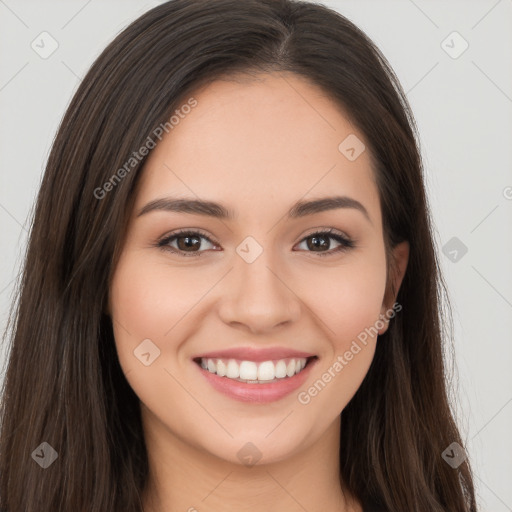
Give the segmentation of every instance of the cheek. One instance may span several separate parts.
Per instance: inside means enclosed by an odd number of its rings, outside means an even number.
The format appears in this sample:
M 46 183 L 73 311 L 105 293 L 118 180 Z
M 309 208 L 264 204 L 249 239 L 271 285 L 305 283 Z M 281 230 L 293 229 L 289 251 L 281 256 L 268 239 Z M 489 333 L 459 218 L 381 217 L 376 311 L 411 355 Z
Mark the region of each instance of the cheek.
M 301 273 L 300 287 L 304 298 L 308 301 L 308 305 L 322 322 L 324 331 L 331 340 L 331 347 L 337 351 L 344 350 L 346 346 L 362 332 L 373 326 L 379 318 L 386 286 L 386 265 L 384 253 L 377 249 L 372 255 L 359 258 L 355 257 L 346 263 L 328 271 L 316 272 L 305 270 Z
M 166 411 L 174 410 L 179 403 L 180 416 L 188 418 L 190 422 L 200 424 L 201 412 L 185 390 L 175 381 L 176 354 L 182 339 L 186 337 L 188 314 L 204 293 L 200 286 L 191 286 L 189 273 L 172 271 L 166 267 L 143 258 L 141 252 L 127 252 L 122 255 L 115 272 L 110 292 L 110 300 L 115 344 L 120 364 L 128 382 L 143 404 L 154 414 L 158 414 L 161 422 L 167 425 L 173 424 L 174 418 L 165 417 Z M 174 423 L 174 429 L 180 431 L 180 426 Z M 149 352 L 149 358 L 144 358 Z
M 385 271 L 378 272 L 376 268 L 371 268 L 365 273 L 359 275 L 355 272 L 351 272 L 343 281 L 333 295 L 329 305 L 329 316 L 331 320 L 331 327 L 335 334 L 336 344 L 337 349 L 343 349 L 348 342 L 356 338 L 367 329 L 375 325 L 375 322 L 379 319 L 385 287 Z
M 353 264 L 334 269 L 332 273 L 318 274 L 308 282 L 310 289 L 315 291 L 309 295 L 311 301 L 309 305 L 316 312 L 325 335 L 329 341 L 321 358 L 315 379 L 306 389 L 302 389 L 297 399 L 306 414 L 316 415 L 319 410 L 330 411 L 332 418 L 342 411 L 357 391 L 368 371 L 374 356 L 377 338 L 378 324 L 386 283 L 386 265 L 384 253 L 377 249 L 370 258 L 362 258 Z
M 124 359 L 129 366 L 133 363 L 127 358 L 133 355 L 133 351 L 143 340 L 150 339 L 161 349 L 161 357 L 157 361 L 160 365 L 165 358 L 164 342 L 166 346 L 176 337 L 169 335 L 177 326 L 181 326 L 180 321 L 198 301 L 204 290 L 195 289 L 190 282 L 190 275 L 185 272 L 172 272 L 161 265 L 150 263 L 135 252 L 124 254 L 117 265 L 110 292 L 115 340 L 120 360 Z

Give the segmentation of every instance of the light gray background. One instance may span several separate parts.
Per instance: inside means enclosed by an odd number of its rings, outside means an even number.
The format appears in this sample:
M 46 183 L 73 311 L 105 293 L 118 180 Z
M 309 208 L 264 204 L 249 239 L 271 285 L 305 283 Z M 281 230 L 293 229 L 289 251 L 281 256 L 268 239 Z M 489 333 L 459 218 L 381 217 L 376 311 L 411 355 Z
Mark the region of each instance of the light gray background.
M 396 71 L 412 105 L 420 130 L 429 196 L 436 228 L 436 241 L 453 303 L 459 383 L 454 389 L 460 403 L 457 412 L 464 441 L 475 468 L 477 489 L 482 511 L 499 512 L 512 511 L 512 329 L 512 75 L 512 0 L 447 1 L 407 0 L 335 0 L 323 2 L 350 18 L 376 42 Z M 97 55 L 126 24 L 160 2 L 139 0 L 120 1 L 80 0 L 57 1 L 0 0 L 0 328 L 5 328 L 15 280 L 25 248 L 29 216 L 55 132 L 72 94 Z M 45 60 L 30 47 L 45 30 L 58 42 L 58 49 Z M 469 250 L 454 263 L 441 249 L 456 236 Z M 451 58 L 445 50 L 458 54 L 464 42 L 449 35 L 456 30 L 470 46 L 458 58 Z

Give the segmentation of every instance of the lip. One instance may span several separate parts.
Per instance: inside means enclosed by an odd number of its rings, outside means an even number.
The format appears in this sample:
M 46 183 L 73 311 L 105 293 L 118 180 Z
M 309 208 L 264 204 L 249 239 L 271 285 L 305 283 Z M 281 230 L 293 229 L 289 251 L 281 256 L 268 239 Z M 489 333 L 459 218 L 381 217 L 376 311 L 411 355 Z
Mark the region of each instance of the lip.
M 258 362 L 262 362 L 272 360 L 276 360 L 290 358 L 307 358 L 315 356 L 315 354 L 292 350 L 284 347 L 255 348 L 247 347 L 238 347 L 229 349 L 201 354 L 192 358 L 195 360 L 203 358 L 211 358 L 243 360 Z
M 318 361 L 318 357 L 312 357 L 307 363 L 303 370 L 291 377 L 279 379 L 275 382 L 264 384 L 253 384 L 241 382 L 225 377 L 221 377 L 204 369 L 196 362 L 194 364 L 211 386 L 216 390 L 232 399 L 243 402 L 248 402 L 256 404 L 261 404 L 273 402 L 281 399 L 287 396 L 304 384 L 312 369 Z

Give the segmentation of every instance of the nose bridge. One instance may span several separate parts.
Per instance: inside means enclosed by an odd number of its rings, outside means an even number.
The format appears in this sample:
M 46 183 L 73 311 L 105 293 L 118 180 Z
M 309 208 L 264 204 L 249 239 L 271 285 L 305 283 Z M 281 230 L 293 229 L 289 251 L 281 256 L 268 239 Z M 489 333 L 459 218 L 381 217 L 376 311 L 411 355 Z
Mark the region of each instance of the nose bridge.
M 237 254 L 234 260 L 234 268 L 229 280 L 221 309 L 222 319 L 227 323 L 237 323 L 244 324 L 253 331 L 264 331 L 283 323 L 296 321 L 300 313 L 300 301 L 285 277 L 279 270 L 282 266 L 276 261 L 273 251 L 269 248 L 264 248 L 253 239 L 248 238 L 237 247 Z

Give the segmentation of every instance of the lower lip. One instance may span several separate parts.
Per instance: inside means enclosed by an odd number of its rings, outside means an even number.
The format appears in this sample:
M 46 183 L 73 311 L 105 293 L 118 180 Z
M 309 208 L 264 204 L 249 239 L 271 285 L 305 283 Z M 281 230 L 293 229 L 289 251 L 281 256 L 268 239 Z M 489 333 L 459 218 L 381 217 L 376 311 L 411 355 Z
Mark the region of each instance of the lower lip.
M 304 383 L 308 376 L 317 359 L 311 359 L 303 370 L 293 376 L 280 379 L 278 381 L 265 384 L 255 384 L 245 383 L 224 377 L 221 377 L 204 369 L 196 363 L 194 363 L 212 386 L 218 391 L 233 399 L 244 402 L 261 403 L 268 403 L 276 401 L 285 397 L 297 389 Z

